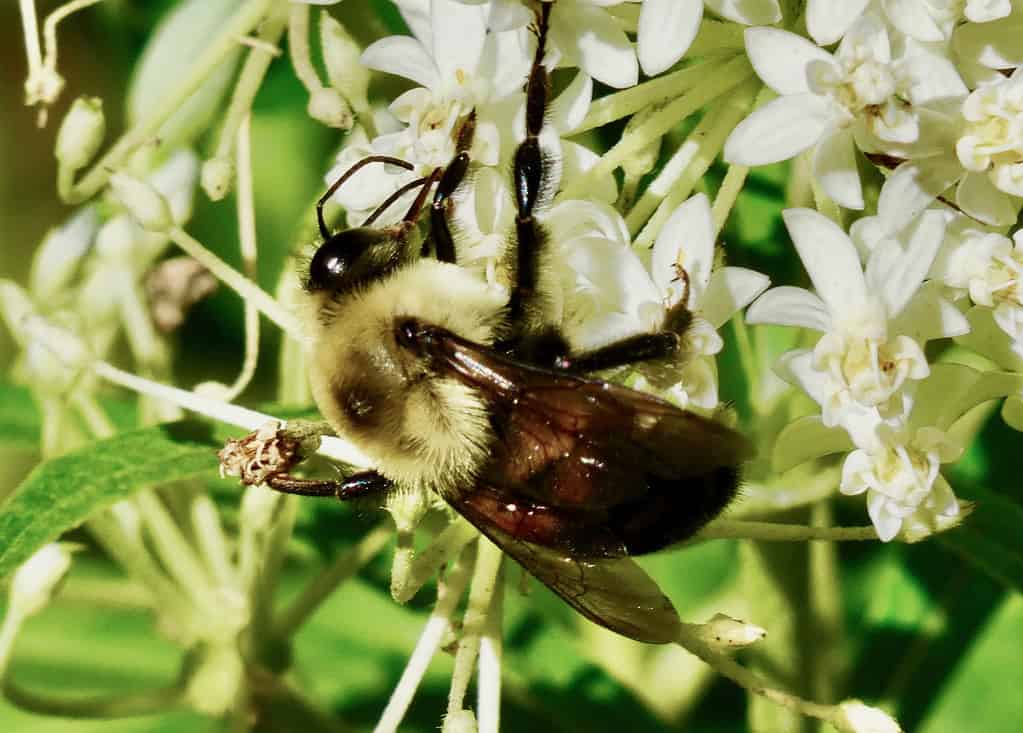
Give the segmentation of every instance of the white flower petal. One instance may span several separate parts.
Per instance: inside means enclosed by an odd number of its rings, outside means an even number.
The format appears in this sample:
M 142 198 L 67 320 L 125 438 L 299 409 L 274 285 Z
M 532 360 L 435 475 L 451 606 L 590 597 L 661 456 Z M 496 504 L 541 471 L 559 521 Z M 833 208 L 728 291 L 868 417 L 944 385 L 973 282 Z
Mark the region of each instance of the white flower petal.
M 862 187 L 857 166 L 853 133 L 849 128 L 837 130 L 824 136 L 818 144 L 814 153 L 813 167 L 815 176 L 827 194 L 840 205 L 848 209 L 861 210 L 864 206 Z
M 1008 226 L 1016 221 L 1019 208 L 1007 194 L 995 187 L 986 173 L 973 173 L 967 172 L 960 181 L 956 191 L 956 202 L 966 214 L 984 223 L 997 227 Z
M 612 16 L 602 9 L 578 0 L 559 0 L 552 9 L 550 35 L 555 43 L 565 54 L 567 58 L 577 60 L 579 66 L 595 79 L 615 88 L 629 87 L 637 83 L 639 70 L 635 52 L 625 33 Z
M 714 272 L 702 301 L 698 307 L 700 314 L 715 328 L 719 328 L 743 308 L 764 292 L 770 286 L 770 280 L 766 275 L 749 269 L 738 267 L 724 267 Z
M 675 264 L 682 265 L 688 276 L 689 306 L 700 303 L 709 281 L 714 261 L 714 228 L 709 201 L 703 193 L 691 197 L 677 208 L 665 224 L 654 245 L 651 260 L 651 277 L 661 292 L 668 294 L 668 305 L 674 305 L 685 289 L 685 284 L 676 276 Z
M 569 135 L 584 119 L 591 103 L 593 87 L 592 79 L 584 72 L 580 71 L 569 85 L 552 101 L 549 111 L 549 121 L 563 137 Z
M 781 9 L 777 0 L 705 0 L 706 6 L 715 13 L 729 20 L 746 25 L 766 25 L 776 23 L 782 19 Z
M 832 316 L 841 316 L 851 307 L 859 307 L 866 299 L 867 293 L 861 265 L 855 248 L 847 234 L 830 219 L 813 210 L 798 208 L 783 211 L 783 218 L 806 270 L 814 285 L 816 292 L 825 301 Z
M 757 166 L 786 160 L 811 147 L 835 124 L 837 110 L 830 100 L 814 94 L 806 93 L 780 97 L 756 109 L 733 130 L 725 143 L 724 158 L 729 163 L 750 166 Z
M 937 42 L 945 40 L 945 34 L 935 21 L 934 17 L 929 13 L 926 4 L 918 0 L 882 0 L 882 4 L 890 22 L 901 32 L 920 41 L 929 42 Z
M 943 156 L 936 158 L 904 163 L 897 167 L 883 185 L 878 203 L 878 215 L 886 232 L 899 231 L 959 179 L 963 171 L 954 156 Z
M 918 290 L 933 263 L 944 237 L 946 220 L 942 212 L 933 210 L 924 212 L 909 231 L 910 237 L 905 250 L 898 240 L 886 239 L 875 248 L 867 264 L 866 273 L 867 286 L 871 293 L 880 296 L 885 303 L 888 317 L 893 318 L 899 315 Z
M 699 29 L 703 13 L 703 2 L 679 2 L 679 0 L 645 0 L 640 11 L 638 34 L 638 54 L 639 62 L 645 74 L 653 76 L 666 70 L 676 63 L 689 48 Z
M 894 513 L 889 506 L 889 500 L 882 493 L 871 491 L 868 494 L 867 505 L 868 513 L 881 541 L 886 542 L 891 540 L 898 534 L 903 522 L 903 518 Z
M 806 18 L 807 29 L 810 35 L 816 43 L 822 46 L 830 45 L 838 41 L 848 30 L 863 12 L 870 0 L 809 0 L 807 7 Z
M 559 246 L 579 237 L 601 237 L 617 243 L 624 247 L 629 247 L 630 237 L 627 226 L 621 216 L 612 206 L 600 201 L 570 199 L 556 204 L 549 209 L 544 218 L 544 223 L 549 229 L 552 242 Z
M 481 57 L 487 32 L 486 23 L 487 8 L 463 3 L 456 0 L 431 0 L 431 33 L 434 59 L 443 84 L 454 87 L 462 83 L 461 79 L 469 79 L 474 76 Z
M 816 295 L 805 289 L 791 286 L 780 286 L 768 290 L 750 306 L 746 313 L 746 322 L 752 324 L 773 324 L 809 328 L 817 331 L 826 332 L 832 328 L 832 319 L 824 302 Z
M 815 60 L 837 69 L 835 61 L 829 53 L 802 37 L 788 31 L 769 27 L 746 28 L 744 36 L 747 53 L 759 77 L 772 89 L 782 95 L 791 95 L 809 92 L 807 66 Z
M 365 49 L 361 57 L 361 63 L 370 68 L 404 77 L 430 89 L 437 89 L 440 85 L 440 78 L 432 57 L 424 46 L 416 39 L 406 36 L 390 36 L 378 40 Z
M 489 27 L 495 31 L 507 31 L 516 29 L 527 25 L 532 21 L 533 17 L 528 8 L 520 4 L 519 0 L 492 0 L 490 15 L 488 22 Z

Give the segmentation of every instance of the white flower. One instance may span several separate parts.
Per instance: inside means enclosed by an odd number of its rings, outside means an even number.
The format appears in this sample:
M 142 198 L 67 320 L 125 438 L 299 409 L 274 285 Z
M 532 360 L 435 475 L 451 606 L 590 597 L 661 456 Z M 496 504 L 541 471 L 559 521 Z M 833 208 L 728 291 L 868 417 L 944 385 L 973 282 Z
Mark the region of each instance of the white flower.
M 839 717 L 831 721 L 841 733 L 902 733 L 901 727 L 891 716 L 878 708 L 869 706 L 858 700 L 845 700 L 839 707 Z
M 970 94 L 963 103 L 962 114 L 965 121 L 964 129 L 956 144 L 956 153 L 964 168 L 973 172 L 987 172 L 992 184 L 1005 193 L 1016 196 L 1023 196 L 1023 66 L 1008 78 L 980 88 Z
M 949 39 L 961 21 L 965 20 L 975 23 L 984 23 L 1006 17 L 1011 11 L 1011 0 L 883 0 L 881 4 L 889 20 L 895 28 L 910 37 L 922 42 L 941 42 Z
M 922 427 L 906 435 L 890 432 L 882 446 L 872 451 L 858 449 L 848 455 L 843 465 L 840 491 L 848 496 L 866 493 L 868 512 L 881 540 L 888 541 L 895 537 L 906 523 L 925 525 L 934 524 L 936 517 L 954 518 L 959 512 L 959 504 L 948 483 L 939 472 L 940 464 L 958 460 L 963 448 L 951 442 L 943 432 L 933 427 Z
M 780 97 L 759 108 L 736 127 L 725 144 L 725 159 L 732 163 L 758 165 L 785 160 L 816 145 L 813 171 L 824 189 L 838 204 L 856 210 L 864 206 L 854 150 L 901 152 L 920 142 L 922 124 L 918 107 L 934 99 L 965 94 L 966 87 L 945 58 L 907 46 L 900 57 L 894 59 L 888 31 L 880 17 L 868 12 L 847 32 L 834 56 L 798 35 L 775 28 L 749 28 L 745 34 L 747 51 L 757 73 Z
M 791 209 L 783 212 L 785 223 L 817 293 L 787 285 L 769 290 L 748 309 L 747 318 L 750 323 L 769 323 L 806 327 L 824 333 L 812 351 L 794 352 L 808 357 L 811 370 L 795 372 L 800 383 L 822 406 L 825 424 L 836 425 L 865 408 L 877 408 L 883 413 L 900 413 L 904 407 L 897 397 L 907 381 L 925 378 L 930 371 L 920 343 L 939 334 L 932 333 L 936 321 L 934 308 L 911 304 L 934 260 L 941 242 L 945 224 L 939 212 L 927 212 L 906 235 L 907 244 L 889 238 L 873 249 L 864 271 L 853 243 L 839 227 L 819 213 L 806 209 Z
M 564 268 L 572 279 L 565 284 L 563 330 L 575 350 L 593 349 L 629 336 L 662 330 L 666 313 L 679 304 L 684 294 L 687 298 L 685 306 L 694 319 L 684 333 L 683 360 L 674 368 L 649 373 L 640 368 L 644 382 L 656 389 L 666 389 L 678 402 L 710 408 L 717 404 L 717 375 L 713 358 L 724 345 L 716 330 L 767 288 L 769 282 L 765 275 L 743 268 L 727 267 L 713 271 L 715 242 L 709 200 L 700 193 L 682 204 L 667 221 L 651 251 L 636 254 L 630 247 L 625 224 L 612 208 L 579 201 L 566 202 L 552 208 L 550 220 L 553 240 L 558 241 Z M 590 211 L 589 218 L 582 215 L 584 208 Z
M 571 66 L 580 68 L 590 76 L 607 85 L 618 88 L 628 87 L 637 83 L 639 70 L 635 49 L 617 20 L 606 8 L 636 0 L 558 0 L 551 9 L 547 62 L 554 66 Z M 496 31 L 522 29 L 534 20 L 534 14 L 522 0 L 494 0 L 490 4 L 489 27 Z M 480 6 L 484 4 L 478 0 L 457 0 L 465 5 Z M 403 0 L 399 4 L 406 6 L 416 3 Z
M 706 0 L 702 2 L 680 2 L 676 0 L 643 0 L 638 26 L 637 47 L 639 62 L 645 74 L 652 76 L 667 70 L 685 54 L 700 29 L 705 5 L 710 10 L 723 18 L 746 25 L 767 25 L 778 22 L 783 17 L 777 0 Z

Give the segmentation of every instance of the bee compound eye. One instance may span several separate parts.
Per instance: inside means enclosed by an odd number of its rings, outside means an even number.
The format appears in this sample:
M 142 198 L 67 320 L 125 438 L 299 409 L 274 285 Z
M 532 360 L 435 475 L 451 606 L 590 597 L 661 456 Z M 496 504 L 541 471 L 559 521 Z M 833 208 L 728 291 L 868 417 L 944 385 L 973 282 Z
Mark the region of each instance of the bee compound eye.
M 339 237 L 333 237 L 322 244 L 315 253 L 310 264 L 309 276 L 310 284 L 314 289 L 330 289 L 339 287 L 356 253 L 352 252 Z
M 396 338 L 398 343 L 405 348 L 415 349 L 419 346 L 420 340 L 420 326 L 418 322 L 413 319 L 405 319 L 398 322 L 396 328 Z

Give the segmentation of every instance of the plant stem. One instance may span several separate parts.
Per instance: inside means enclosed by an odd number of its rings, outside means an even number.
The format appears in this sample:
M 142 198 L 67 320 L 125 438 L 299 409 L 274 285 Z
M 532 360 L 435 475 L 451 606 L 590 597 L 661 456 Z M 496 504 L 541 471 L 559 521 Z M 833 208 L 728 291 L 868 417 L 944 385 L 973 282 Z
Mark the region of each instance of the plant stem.
M 172 240 L 188 254 L 216 277 L 241 296 L 247 303 L 251 303 L 293 339 L 304 342 L 305 338 L 301 325 L 295 317 L 281 306 L 274 298 L 252 281 L 233 268 L 181 228 L 176 226 L 167 232 Z
M 442 565 L 461 551 L 463 547 L 479 536 L 478 531 L 463 519 L 457 518 L 446 527 L 428 547 L 411 559 L 405 569 L 400 569 L 392 575 L 391 593 L 397 602 L 404 603 L 411 599 L 426 582 L 437 573 Z
M 715 99 L 727 94 L 753 74 L 752 68 L 745 57 L 736 57 L 721 67 L 716 75 L 701 80 L 682 96 L 667 104 L 643 123 L 622 138 L 592 167 L 577 179 L 560 194 L 559 198 L 563 200 L 584 196 L 600 178 L 611 173 L 631 156 L 643 149 L 654 140 L 661 137 L 677 124 Z
M 313 579 L 278 617 L 273 624 L 273 634 L 281 638 L 287 638 L 293 635 L 312 615 L 320 605 L 337 587 L 350 578 L 363 567 L 385 547 L 394 533 L 389 520 L 380 524 L 362 537 L 358 544 L 336 558 L 331 565 L 324 569 Z
M 694 541 L 702 541 L 712 539 L 747 539 L 765 541 L 801 542 L 806 541 L 877 541 L 877 531 L 873 526 L 849 527 L 812 526 L 792 524 L 726 519 L 719 519 L 710 523 L 694 537 Z
M 748 112 L 759 81 L 751 78 L 707 113 L 666 167 L 641 197 L 625 219 L 632 233 L 643 226 L 632 246 L 638 248 L 651 247 L 664 224 L 675 210 L 691 193 L 697 182 L 701 180 L 720 153 L 729 134 Z
M 3 694 L 13 705 L 23 710 L 49 716 L 83 719 L 101 719 L 129 717 L 166 712 L 182 705 L 183 689 L 176 685 L 136 693 L 89 697 L 64 698 L 25 689 L 10 679 L 4 683 Z
M 126 132 L 74 187 L 64 193 L 64 202 L 71 204 L 80 203 L 94 196 L 107 183 L 112 172 L 118 169 L 136 148 L 150 140 L 157 132 L 162 124 L 176 112 L 184 101 L 190 97 L 238 44 L 238 39 L 248 34 L 261 20 L 275 0 L 247 0 L 226 24 L 222 32 L 206 49 L 179 84 L 143 119 Z
M 698 81 L 714 74 L 724 65 L 724 59 L 714 58 L 692 64 L 683 69 L 648 80 L 627 89 L 609 94 L 593 101 L 581 124 L 570 132 L 573 136 L 633 114 L 648 107 L 663 103 L 679 96 L 693 87 Z
M 275 49 L 284 31 L 287 20 L 290 3 L 278 3 L 270 7 L 268 16 L 261 26 L 257 36 L 258 43 L 251 45 L 234 89 L 219 135 L 214 158 L 231 159 L 233 146 L 237 140 L 240 126 L 250 116 L 253 100 L 265 77 L 267 70 L 276 55 L 269 49 Z
M 45 50 L 44 64 L 52 69 L 56 69 L 58 53 L 58 49 L 56 33 L 58 24 L 72 14 L 99 2 L 101 0 L 71 0 L 50 13 L 44 21 L 43 30 L 43 39 Z
M 309 39 L 309 34 L 311 7 L 306 3 L 294 3 L 291 8 L 288 26 L 288 45 L 293 68 L 296 76 L 310 94 L 324 87 L 311 61 Z
M 438 596 L 432 612 L 401 676 L 375 728 L 373 733 L 396 733 L 429 664 L 439 647 L 442 637 L 450 625 L 451 618 L 469 580 L 474 546 L 464 549 L 460 557 L 438 584 Z
M 465 697 L 479 651 L 480 640 L 498 581 L 498 575 L 503 555 L 500 549 L 488 539 L 481 536 L 478 543 L 477 557 L 471 585 L 469 597 L 457 650 L 448 701 L 447 715 L 451 716 L 463 710 Z
M 490 608 L 487 614 L 480 643 L 478 669 L 478 686 L 477 717 L 479 733 L 498 733 L 500 726 L 501 673 L 504 602 L 504 574 L 502 568 L 495 581 L 496 585 Z

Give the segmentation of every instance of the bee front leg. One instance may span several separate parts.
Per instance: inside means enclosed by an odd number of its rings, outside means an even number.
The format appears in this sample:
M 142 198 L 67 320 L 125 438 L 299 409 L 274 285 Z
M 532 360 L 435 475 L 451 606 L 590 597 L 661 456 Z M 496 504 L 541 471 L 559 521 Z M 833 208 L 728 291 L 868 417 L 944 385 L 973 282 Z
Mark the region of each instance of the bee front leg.
M 363 471 L 351 475 L 340 481 L 334 481 L 297 478 L 284 474 L 274 476 L 267 479 L 266 484 L 278 492 L 307 496 L 333 496 L 342 501 L 360 498 L 379 493 L 384 493 L 393 487 L 393 482 L 374 471 Z

